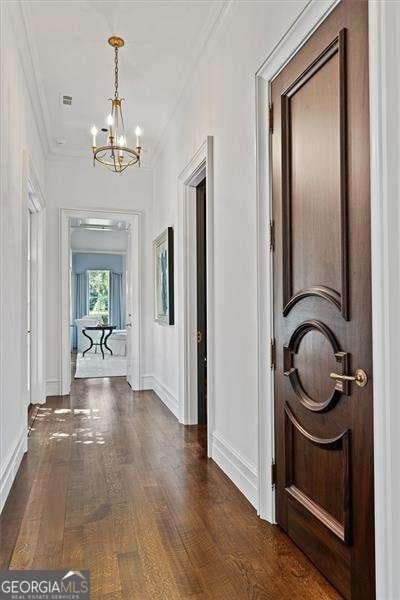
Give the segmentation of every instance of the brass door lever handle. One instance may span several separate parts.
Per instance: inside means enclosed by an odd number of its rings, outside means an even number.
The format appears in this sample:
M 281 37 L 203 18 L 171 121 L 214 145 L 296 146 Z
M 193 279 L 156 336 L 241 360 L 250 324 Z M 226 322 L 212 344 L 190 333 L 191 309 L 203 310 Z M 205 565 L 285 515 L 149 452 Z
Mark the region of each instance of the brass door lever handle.
M 368 377 L 366 373 L 363 369 L 357 369 L 354 376 L 350 375 L 343 375 L 335 373 L 330 373 L 330 377 L 338 381 L 345 381 L 354 382 L 361 388 L 366 386 L 368 382 Z

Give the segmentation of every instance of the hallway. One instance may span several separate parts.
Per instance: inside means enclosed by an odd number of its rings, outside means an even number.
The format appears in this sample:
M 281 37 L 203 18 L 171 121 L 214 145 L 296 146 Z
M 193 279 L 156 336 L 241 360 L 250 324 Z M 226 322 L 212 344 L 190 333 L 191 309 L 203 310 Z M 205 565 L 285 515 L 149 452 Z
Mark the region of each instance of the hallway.
M 276 599 L 335 599 L 340 597 L 324 580 L 299 550 L 276 528 L 257 518 L 255 511 L 214 462 L 205 458 L 202 445 L 203 432 L 196 427 L 186 428 L 178 423 L 153 392 L 133 393 L 122 378 L 74 380 L 71 397 L 52 397 L 38 410 L 29 441 L 30 451 L 25 457 L 1 518 L 1 569 L 90 569 L 93 600 L 106 600 L 202 598 L 237 599 L 257 598 Z

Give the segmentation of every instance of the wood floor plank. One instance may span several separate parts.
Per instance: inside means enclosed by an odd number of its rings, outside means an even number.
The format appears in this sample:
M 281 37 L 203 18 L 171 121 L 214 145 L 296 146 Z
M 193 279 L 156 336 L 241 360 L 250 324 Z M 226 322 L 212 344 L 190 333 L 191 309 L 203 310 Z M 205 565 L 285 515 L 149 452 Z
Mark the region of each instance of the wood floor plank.
M 337 600 L 341 598 L 281 530 L 260 520 L 249 503 L 212 460 L 206 458 L 204 446 L 206 432 L 204 427 L 182 427 L 153 392 L 133 392 L 123 378 L 74 380 L 70 397 L 52 397 L 38 410 L 29 439 L 29 448 L 0 519 L 0 565 L 4 568 L 47 568 L 77 570 L 90 569 L 93 600 L 243 600 L 250 599 L 281 600 L 303 598 L 307 600 Z

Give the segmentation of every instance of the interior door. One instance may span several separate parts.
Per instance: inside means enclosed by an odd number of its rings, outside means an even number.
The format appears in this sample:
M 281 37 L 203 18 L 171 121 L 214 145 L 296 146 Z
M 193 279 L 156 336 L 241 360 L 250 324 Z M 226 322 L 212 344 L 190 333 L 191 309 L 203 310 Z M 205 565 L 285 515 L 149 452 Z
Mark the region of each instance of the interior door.
M 273 126 L 271 141 L 273 174 L 272 188 L 275 235 L 274 273 L 274 321 L 276 352 L 275 402 L 275 430 L 277 479 L 276 492 L 276 517 L 279 524 L 345 597 L 367 600 L 374 597 L 373 431 L 372 376 L 369 159 L 368 24 L 368 2 L 343 0 L 271 83 Z
M 206 178 L 196 187 L 196 252 L 197 274 L 197 363 L 198 367 L 197 371 L 198 401 L 198 424 L 207 425 L 207 304 L 206 281 Z

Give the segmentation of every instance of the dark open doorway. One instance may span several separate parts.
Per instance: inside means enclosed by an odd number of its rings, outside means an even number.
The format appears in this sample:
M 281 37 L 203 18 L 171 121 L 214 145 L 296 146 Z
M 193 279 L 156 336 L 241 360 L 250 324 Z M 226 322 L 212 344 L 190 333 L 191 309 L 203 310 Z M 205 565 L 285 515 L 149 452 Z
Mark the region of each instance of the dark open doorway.
M 204 178 L 196 188 L 196 255 L 197 277 L 197 369 L 198 403 L 198 423 L 202 425 L 207 425 L 207 301 L 206 278 L 206 179 Z

